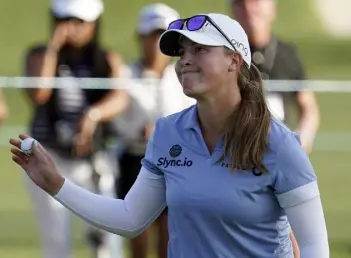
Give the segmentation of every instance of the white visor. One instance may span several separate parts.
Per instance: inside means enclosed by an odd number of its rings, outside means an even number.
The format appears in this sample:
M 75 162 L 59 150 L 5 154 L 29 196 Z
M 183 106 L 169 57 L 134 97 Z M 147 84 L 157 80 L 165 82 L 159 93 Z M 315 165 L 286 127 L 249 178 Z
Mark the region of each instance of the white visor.
M 159 46 L 162 53 L 169 56 L 179 56 L 179 40 L 181 36 L 183 36 L 196 43 L 207 46 L 221 46 L 226 47 L 234 51 L 238 51 L 241 55 L 245 63 L 250 67 L 251 65 L 251 53 L 247 35 L 244 30 L 238 22 L 225 15 L 219 14 L 207 14 L 229 39 L 231 43 L 208 21 L 198 30 L 194 31 L 187 30 L 186 26 L 181 30 L 174 29 L 168 30 L 162 34 L 159 42 Z

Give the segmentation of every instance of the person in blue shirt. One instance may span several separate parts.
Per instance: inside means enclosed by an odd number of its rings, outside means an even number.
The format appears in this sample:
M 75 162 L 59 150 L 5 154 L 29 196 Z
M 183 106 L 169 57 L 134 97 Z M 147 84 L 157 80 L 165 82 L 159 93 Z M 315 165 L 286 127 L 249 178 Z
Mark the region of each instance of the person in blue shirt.
M 329 258 L 328 237 L 316 175 L 307 155 L 300 144 L 299 136 L 271 116 L 265 100 L 262 80 L 256 67 L 251 64 L 250 49 L 246 33 L 236 21 L 225 15 L 212 13 L 173 21 L 160 38 L 160 49 L 166 55 L 179 57 L 175 69 L 185 94 L 197 100 L 195 105 L 181 112 L 159 119 L 148 145 L 138 178 L 124 200 L 110 198 L 92 193 L 63 178 L 55 166 L 49 153 L 39 144 L 33 144 L 33 154 L 29 156 L 20 151 L 21 140 L 29 136 L 20 135 L 18 139 L 11 139 L 13 160 L 24 169 L 30 178 L 41 188 L 81 218 L 98 227 L 123 236 L 132 238 L 144 231 L 168 206 L 169 241 L 168 258 L 247 258 L 257 257 L 264 258 L 293 258 L 293 251 L 289 237 L 289 222 L 299 245 L 302 258 Z

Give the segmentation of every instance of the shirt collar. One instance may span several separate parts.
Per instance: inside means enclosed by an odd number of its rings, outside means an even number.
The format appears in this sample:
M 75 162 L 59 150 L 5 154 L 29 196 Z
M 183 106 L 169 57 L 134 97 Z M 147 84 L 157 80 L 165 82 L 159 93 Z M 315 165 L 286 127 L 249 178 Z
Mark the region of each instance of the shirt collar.
M 201 129 L 199 123 L 198 115 L 197 104 L 194 104 L 189 110 L 188 116 L 186 118 L 184 122 L 184 129 L 187 130 L 193 130 L 199 134 L 200 135 L 202 135 Z M 222 150 L 224 145 L 224 137 L 222 137 L 217 144 L 215 148 L 217 150 Z
M 187 117 L 184 123 L 184 129 L 189 130 L 194 130 L 198 132 L 201 132 L 198 119 L 197 106 L 197 104 L 194 104 L 189 110 L 189 112 Z

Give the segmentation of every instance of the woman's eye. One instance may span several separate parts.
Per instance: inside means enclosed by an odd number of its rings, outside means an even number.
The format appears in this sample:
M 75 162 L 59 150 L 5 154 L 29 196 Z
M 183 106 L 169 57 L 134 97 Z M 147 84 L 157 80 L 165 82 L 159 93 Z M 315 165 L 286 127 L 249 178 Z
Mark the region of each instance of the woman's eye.
M 195 52 L 204 52 L 206 49 L 203 47 L 199 46 L 198 47 L 197 46 L 195 50 L 197 51 Z

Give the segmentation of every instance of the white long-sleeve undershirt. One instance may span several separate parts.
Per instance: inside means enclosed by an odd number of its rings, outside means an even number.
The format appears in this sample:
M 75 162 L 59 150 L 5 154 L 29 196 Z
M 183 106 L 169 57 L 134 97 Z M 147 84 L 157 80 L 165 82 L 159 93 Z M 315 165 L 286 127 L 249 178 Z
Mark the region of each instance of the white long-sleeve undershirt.
M 139 234 L 153 222 L 154 222 L 166 206 L 165 187 L 164 178 L 149 172 L 143 167 L 135 183 L 126 196 L 124 200 L 107 197 L 90 192 L 76 185 L 67 179 L 58 193 L 54 198 L 71 211 L 86 221 L 102 229 L 125 237 L 132 238 Z

